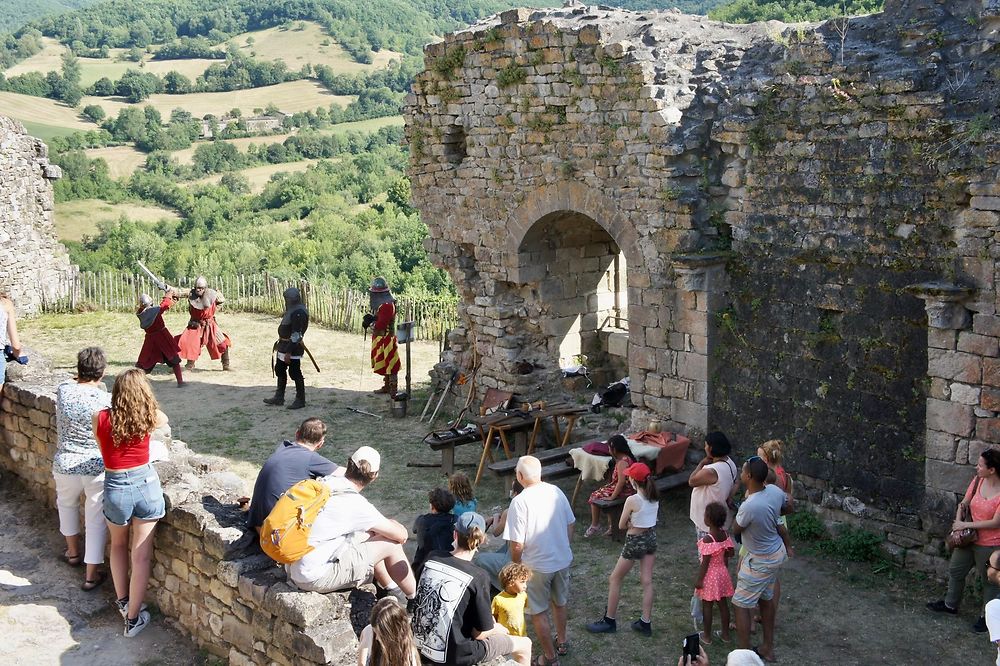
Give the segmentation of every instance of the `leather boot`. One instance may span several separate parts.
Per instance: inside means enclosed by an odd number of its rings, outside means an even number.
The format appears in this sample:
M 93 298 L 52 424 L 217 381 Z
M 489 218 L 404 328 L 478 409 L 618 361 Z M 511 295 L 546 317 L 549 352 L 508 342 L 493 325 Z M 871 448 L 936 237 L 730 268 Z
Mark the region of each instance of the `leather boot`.
M 221 358 L 222 366 L 223 371 L 231 371 L 230 362 L 229 351 L 227 348 L 222 354 Z
M 285 399 L 285 390 L 283 386 L 277 389 L 273 397 L 263 399 L 263 403 L 270 405 L 275 405 L 279 406 L 284 404 Z
M 384 375 L 384 382 L 382 387 L 373 391 L 373 394 L 390 394 L 391 388 L 390 384 L 392 375 Z
M 388 377 L 388 384 L 389 388 L 388 392 L 387 392 L 390 398 L 394 397 L 396 395 L 398 386 L 397 379 L 397 375 L 393 374 Z
M 306 404 L 305 401 L 305 393 L 304 384 L 300 387 L 296 382 L 296 395 L 294 401 L 285 409 L 294 410 L 304 408 Z

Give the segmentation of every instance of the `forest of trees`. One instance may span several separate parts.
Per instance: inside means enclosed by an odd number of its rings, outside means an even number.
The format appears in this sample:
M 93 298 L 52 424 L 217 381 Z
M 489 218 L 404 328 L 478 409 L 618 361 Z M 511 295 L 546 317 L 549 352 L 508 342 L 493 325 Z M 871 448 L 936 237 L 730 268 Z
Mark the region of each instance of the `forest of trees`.
M 789 23 L 798 22 L 814 22 L 842 16 L 849 16 L 873 13 L 882 10 L 883 0 L 735 0 L 709 12 L 710 18 L 731 23 L 748 23 L 760 21 L 775 20 Z

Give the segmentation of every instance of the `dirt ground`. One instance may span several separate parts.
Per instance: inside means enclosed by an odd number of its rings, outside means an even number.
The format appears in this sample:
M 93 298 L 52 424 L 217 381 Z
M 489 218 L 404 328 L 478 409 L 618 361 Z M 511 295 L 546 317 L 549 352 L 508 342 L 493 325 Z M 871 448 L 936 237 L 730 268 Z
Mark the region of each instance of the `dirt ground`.
M 407 464 L 432 465 L 440 459 L 420 441 L 427 428 L 416 420 L 426 398 L 427 371 L 437 359 L 437 346 L 427 343 L 413 345 L 415 395 L 408 419 L 389 418 L 387 399 L 367 393 L 380 383 L 363 365 L 367 352 L 360 337 L 311 327 L 307 339 L 323 372 L 306 369 L 308 408 L 295 412 L 263 405 L 260 401 L 274 390 L 267 360 L 277 322 L 271 317 L 222 313 L 218 319 L 234 339 L 233 372 L 222 373 L 218 361 L 200 360 L 187 388 L 178 390 L 164 367 L 151 376 L 163 408 L 170 418 L 174 436 L 198 451 L 226 456 L 233 461 L 233 469 L 251 484 L 260 465 L 281 438 L 290 436 L 301 419 L 315 414 L 331 425 L 324 454 L 340 463 L 360 444 L 371 444 L 383 452 L 383 473 L 367 493 L 383 512 L 408 524 L 427 509 L 426 491 L 446 482 L 439 468 Z M 942 586 L 914 575 L 892 571 L 875 574 L 868 564 L 851 564 L 802 553 L 785 566 L 776 648 L 780 663 L 799 665 L 936 664 L 987 664 L 997 655 L 985 635 L 972 634 L 970 627 L 976 617 L 969 601 L 958 618 L 935 616 L 924 609 L 924 603 L 943 594 Z M 692 632 L 689 604 L 697 565 L 687 513 L 688 492 L 678 489 L 661 502 L 652 639 L 634 635 L 627 626 L 639 614 L 640 590 L 635 572 L 624 587 L 619 618 L 623 630 L 614 635 L 590 636 L 582 627 L 603 614 L 608 576 L 621 547 L 605 538 L 582 539 L 583 529 L 590 523 L 584 492 L 574 508 L 578 519 L 570 610 L 571 655 L 562 659 L 563 665 L 675 664 L 684 635 Z M 56 366 L 71 369 L 80 346 L 102 344 L 111 356 L 110 374 L 131 366 L 141 343 L 141 332 L 131 315 L 93 313 L 42 318 L 21 323 L 22 339 L 54 360 Z M 487 473 L 476 492 L 483 510 L 502 504 L 505 493 L 501 481 Z M 462 471 L 472 474 L 481 449 L 460 446 L 455 457 Z M 708 650 L 713 664 L 722 664 L 728 650 L 718 639 Z M 168 318 L 168 327 L 178 333 L 186 320 L 180 312 Z M 348 411 L 349 406 L 385 416 L 382 420 Z M 558 483 L 570 496 L 573 479 Z M 597 424 L 583 419 L 582 431 Z

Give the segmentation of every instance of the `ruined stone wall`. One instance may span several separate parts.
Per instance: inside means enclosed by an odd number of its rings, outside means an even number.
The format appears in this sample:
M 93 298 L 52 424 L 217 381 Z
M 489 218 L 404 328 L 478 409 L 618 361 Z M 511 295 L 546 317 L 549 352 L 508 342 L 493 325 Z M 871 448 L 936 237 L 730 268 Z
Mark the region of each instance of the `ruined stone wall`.
M 182 442 L 174 440 L 171 446 L 171 460 L 155 463 L 167 503 L 167 515 L 158 523 L 148 599 L 164 617 L 192 639 L 200 648 L 235 665 L 253 664 L 270 665 L 332 664 L 346 666 L 356 664 L 356 635 L 352 626 L 347 593 L 322 594 L 298 592 L 285 582 L 285 574 L 256 546 L 256 536 L 243 529 L 244 515 L 235 504 L 245 491 L 242 480 L 228 472 L 229 460 L 194 454 Z M 20 478 L 26 490 L 53 509 L 50 529 L 57 529 L 52 461 L 55 447 L 55 388 L 67 375 L 37 375 L 4 384 L 0 401 L 0 468 Z
M 580 269 L 557 250 L 577 251 L 576 237 L 555 223 L 572 219 L 581 234 L 597 228 L 607 233 L 627 260 L 628 358 L 637 425 L 654 415 L 691 434 L 724 427 L 745 458 L 766 438 L 789 441 L 789 466 L 805 496 L 831 520 L 860 523 L 887 535 L 894 555 L 919 568 L 939 568 L 944 532 L 981 449 L 1000 442 L 996 273 L 1000 202 L 1000 10 L 991 2 L 888 1 L 885 13 L 816 25 L 729 26 L 673 13 L 634 13 L 591 7 L 509 11 L 426 48 L 427 71 L 419 76 L 406 108 L 414 200 L 429 226 L 431 258 L 450 270 L 463 296 L 462 327 L 453 334 L 455 363 L 469 365 L 469 347 L 477 346 L 483 382 L 542 394 L 553 391 L 554 352 L 567 336 L 561 319 L 590 316 L 596 307 L 580 300 Z M 548 229 L 556 255 L 542 258 L 529 248 Z M 514 371 L 520 359 L 547 368 L 521 377 Z
M 49 164 L 47 147 L 42 141 L 27 134 L 20 123 L 0 115 L 0 292 L 8 292 L 20 314 L 33 314 L 39 311 L 43 298 L 57 299 L 65 288 L 60 278 L 70 267 L 66 250 L 57 242 L 53 225 L 53 197 L 51 181 L 61 177 L 60 167 Z

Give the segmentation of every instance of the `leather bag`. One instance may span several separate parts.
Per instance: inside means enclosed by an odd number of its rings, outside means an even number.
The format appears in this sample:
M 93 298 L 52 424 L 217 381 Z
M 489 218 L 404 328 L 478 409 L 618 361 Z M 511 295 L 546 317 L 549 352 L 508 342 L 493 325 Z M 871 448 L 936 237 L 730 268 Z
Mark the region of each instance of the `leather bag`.
M 946 545 L 950 548 L 964 548 L 973 545 L 978 538 L 978 530 L 973 528 L 966 528 L 959 530 L 952 530 L 946 537 Z M 960 515 L 960 520 L 964 522 L 971 522 L 971 505 L 963 505 Z M 978 479 L 972 494 L 973 500 L 979 492 L 982 478 Z

